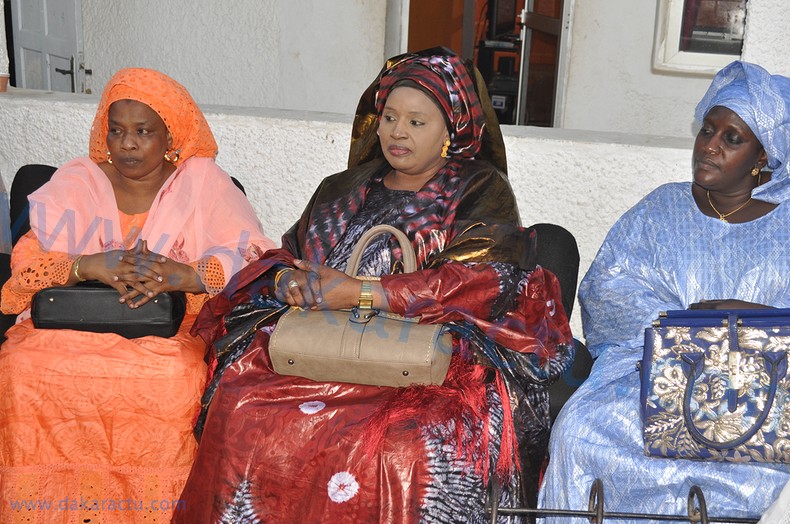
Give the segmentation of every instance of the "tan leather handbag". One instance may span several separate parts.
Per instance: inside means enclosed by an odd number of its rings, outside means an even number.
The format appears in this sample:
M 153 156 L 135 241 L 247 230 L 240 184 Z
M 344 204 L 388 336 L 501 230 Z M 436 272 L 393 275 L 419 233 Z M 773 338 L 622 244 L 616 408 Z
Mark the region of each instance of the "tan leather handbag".
M 310 311 L 291 307 L 279 320 L 270 340 L 269 351 L 274 370 L 279 374 L 299 376 L 322 382 L 342 382 L 397 387 L 415 384 L 442 384 L 449 367 L 452 351 L 452 336 L 442 324 L 419 324 L 419 318 L 409 318 L 375 309 L 363 310 L 356 308 L 350 310 Z M 389 225 L 379 225 L 368 230 L 357 243 L 348 261 L 346 274 L 356 277 L 363 250 L 379 234 L 390 233 L 397 238 L 403 253 L 404 273 L 416 270 L 416 259 L 413 248 L 403 232 Z

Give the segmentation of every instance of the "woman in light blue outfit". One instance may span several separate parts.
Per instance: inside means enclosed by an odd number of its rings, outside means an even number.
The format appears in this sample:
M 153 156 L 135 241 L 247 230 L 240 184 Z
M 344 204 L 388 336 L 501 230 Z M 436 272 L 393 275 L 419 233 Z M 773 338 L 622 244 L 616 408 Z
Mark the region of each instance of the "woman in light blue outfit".
M 703 490 L 710 516 L 759 517 L 790 479 L 790 464 L 708 462 L 644 456 L 639 402 L 640 382 L 636 364 L 643 354 L 644 330 L 661 311 L 693 308 L 790 307 L 790 138 L 790 81 L 749 63 L 734 62 L 719 72 L 695 113 L 702 125 L 693 149 L 694 182 L 666 184 L 656 189 L 620 218 L 612 228 L 579 289 L 586 341 L 596 361 L 590 376 L 563 408 L 551 436 L 549 465 L 538 501 L 541 508 L 587 510 L 591 482 L 599 477 L 604 483 L 605 512 L 617 512 L 686 515 L 689 488 L 696 484 Z

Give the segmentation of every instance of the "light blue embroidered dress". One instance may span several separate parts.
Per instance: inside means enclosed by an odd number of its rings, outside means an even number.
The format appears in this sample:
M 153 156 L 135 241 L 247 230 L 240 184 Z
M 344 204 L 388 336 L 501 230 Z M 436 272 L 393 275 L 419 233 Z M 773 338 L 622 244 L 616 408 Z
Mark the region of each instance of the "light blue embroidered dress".
M 648 457 L 644 455 L 639 404 L 640 382 L 635 363 L 643 356 L 644 330 L 661 310 L 683 309 L 700 300 L 733 298 L 780 307 L 790 307 L 790 203 L 781 204 L 770 213 L 749 223 L 731 224 L 703 215 L 694 202 L 690 183 L 671 183 L 657 188 L 615 223 L 579 288 L 586 342 L 596 360 L 591 375 L 564 407 L 551 434 L 550 460 L 539 498 L 540 508 L 587 510 L 590 487 L 595 478 L 603 479 L 605 511 L 686 515 L 689 488 L 694 484 L 702 487 L 710 516 L 758 517 L 778 495 L 790 477 L 789 464 L 729 463 Z M 583 522 L 578 519 L 557 519 L 546 522 Z

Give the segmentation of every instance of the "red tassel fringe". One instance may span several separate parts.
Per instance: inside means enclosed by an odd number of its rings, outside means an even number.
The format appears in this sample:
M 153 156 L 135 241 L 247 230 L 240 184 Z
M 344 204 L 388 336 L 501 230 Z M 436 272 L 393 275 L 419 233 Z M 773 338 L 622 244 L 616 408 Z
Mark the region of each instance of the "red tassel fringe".
M 412 386 L 392 390 L 392 396 L 368 418 L 364 450 L 366 454 L 374 455 L 382 449 L 385 437 L 390 428 L 397 428 L 416 423 L 422 428 L 438 420 L 455 421 L 455 440 L 457 444 L 457 456 L 473 465 L 474 470 L 487 484 L 489 476 L 489 436 L 490 418 L 487 404 L 485 378 L 490 369 L 470 362 L 461 355 L 468 354 L 467 341 L 461 340 L 461 352 L 454 356 L 443 386 Z M 503 404 L 503 425 L 499 456 L 495 469 L 497 476 L 504 480 L 520 469 L 512 412 L 506 387 L 501 375 L 497 372 L 495 386 Z M 471 439 L 465 434 L 463 421 L 471 422 L 471 427 L 480 427 L 482 433 L 479 439 Z

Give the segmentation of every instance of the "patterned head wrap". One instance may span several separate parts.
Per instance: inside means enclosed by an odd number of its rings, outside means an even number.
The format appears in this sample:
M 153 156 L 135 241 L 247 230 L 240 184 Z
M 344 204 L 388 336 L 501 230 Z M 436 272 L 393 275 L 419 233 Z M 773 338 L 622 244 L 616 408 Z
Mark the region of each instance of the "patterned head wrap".
M 172 137 L 172 149 L 179 151 L 178 159 L 176 165 L 193 156 L 215 158 L 218 146 L 203 114 L 186 89 L 174 80 L 158 71 L 140 68 L 127 68 L 119 71 L 110 79 L 102 95 L 90 133 L 90 158 L 95 162 L 100 163 L 106 161 L 106 138 L 108 130 L 108 114 L 111 104 L 118 100 L 129 99 L 144 103 L 153 109 L 161 117 Z
M 451 144 L 448 149 L 448 156 L 459 156 L 463 158 L 474 158 L 480 150 L 482 137 L 485 125 L 485 117 L 472 80 L 462 60 L 456 56 L 435 56 L 425 56 L 407 57 L 389 68 L 381 76 L 380 85 L 375 98 L 376 109 L 380 119 L 387 98 L 395 86 L 402 81 L 411 81 L 432 95 L 442 110 L 449 125 L 449 129 Z
M 768 161 L 767 166 L 773 173 L 770 181 L 754 189 L 751 196 L 761 200 L 777 204 L 790 199 L 790 78 L 770 74 L 760 66 L 736 60 L 724 68 L 715 76 L 709 89 L 696 108 L 695 117 L 700 123 L 713 106 L 723 106 L 735 112 L 749 127 L 765 149 Z
M 377 97 L 381 86 L 392 72 L 396 75 L 385 81 L 391 84 L 389 91 L 398 83 L 407 79 L 430 94 L 429 88 L 417 83 L 417 79 L 409 77 L 402 68 L 420 60 L 428 65 L 417 65 L 417 71 L 424 70 L 439 91 L 440 96 L 433 95 L 438 105 L 444 100 L 443 113 L 450 132 L 456 133 L 453 110 L 458 109 L 457 120 L 467 119 L 466 129 L 472 130 L 471 135 L 478 136 L 482 128 L 481 146 L 473 158 L 487 161 L 506 174 L 507 170 L 506 151 L 497 116 L 488 95 L 485 80 L 471 62 L 460 60 L 452 50 L 441 46 L 429 49 L 402 54 L 388 59 L 378 75 L 361 96 L 354 118 L 348 162 L 350 168 L 383 156 L 377 134 L 380 111 L 376 103 L 380 100 L 382 108 L 386 97 Z M 457 154 L 458 146 L 451 142 L 450 158 L 463 161 L 466 157 Z M 479 103 L 479 108 L 474 104 L 475 100 Z M 473 106 L 473 112 L 466 111 Z

